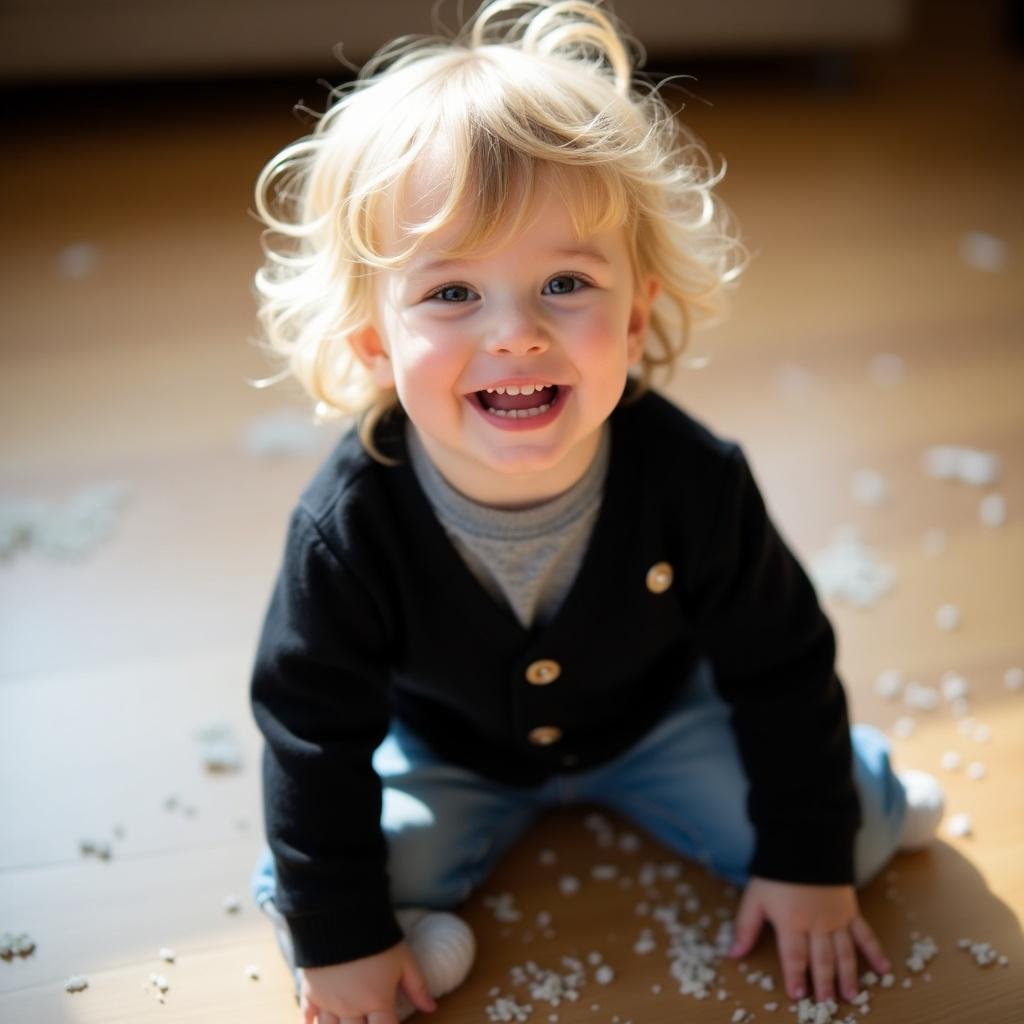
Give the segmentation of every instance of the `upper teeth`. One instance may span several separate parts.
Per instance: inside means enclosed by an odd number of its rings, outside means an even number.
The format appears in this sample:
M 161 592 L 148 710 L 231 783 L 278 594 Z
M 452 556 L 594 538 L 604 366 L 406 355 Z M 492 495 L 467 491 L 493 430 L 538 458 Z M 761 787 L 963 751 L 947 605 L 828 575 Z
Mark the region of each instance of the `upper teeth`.
M 512 386 L 490 387 L 485 389 L 489 393 L 506 394 L 514 396 L 519 395 L 529 396 L 533 394 L 537 391 L 541 391 L 551 387 L 551 385 L 532 385 L 516 386 Z

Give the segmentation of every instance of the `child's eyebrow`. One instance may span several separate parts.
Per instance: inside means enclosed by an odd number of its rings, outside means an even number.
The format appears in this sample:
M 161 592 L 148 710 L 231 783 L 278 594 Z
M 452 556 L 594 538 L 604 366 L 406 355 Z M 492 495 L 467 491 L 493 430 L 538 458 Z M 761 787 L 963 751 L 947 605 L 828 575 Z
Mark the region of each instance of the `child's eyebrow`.
M 609 260 L 597 249 L 582 247 L 573 248 L 557 248 L 548 250 L 549 255 L 577 259 L 584 259 L 607 266 L 611 265 Z M 473 261 L 470 259 L 443 259 L 409 267 L 409 276 L 420 276 L 461 266 Z

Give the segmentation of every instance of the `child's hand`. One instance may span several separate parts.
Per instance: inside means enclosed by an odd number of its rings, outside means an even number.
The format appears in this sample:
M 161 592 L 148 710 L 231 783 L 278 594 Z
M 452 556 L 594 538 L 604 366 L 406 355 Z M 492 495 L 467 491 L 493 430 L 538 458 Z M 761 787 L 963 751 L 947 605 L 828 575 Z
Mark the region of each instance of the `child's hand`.
M 858 992 L 857 947 L 861 950 L 875 971 L 886 974 L 891 967 L 873 931 L 859 913 L 853 886 L 823 886 L 794 884 L 753 877 L 742 896 L 736 920 L 736 936 L 729 956 L 742 957 L 753 948 L 763 925 L 767 920 L 774 927 L 786 989 L 791 997 L 799 999 L 807 995 L 806 974 L 810 967 L 816 1002 L 835 997 L 834 979 L 838 973 L 841 995 L 848 1000 Z
M 371 1024 L 397 1024 L 395 1004 L 397 990 L 401 987 L 416 1008 L 431 1013 L 436 1007 L 414 956 L 408 945 L 403 941 L 385 952 L 353 961 L 326 967 L 300 969 L 301 990 L 300 999 L 303 1024 L 336 1024 L 340 1021 Z

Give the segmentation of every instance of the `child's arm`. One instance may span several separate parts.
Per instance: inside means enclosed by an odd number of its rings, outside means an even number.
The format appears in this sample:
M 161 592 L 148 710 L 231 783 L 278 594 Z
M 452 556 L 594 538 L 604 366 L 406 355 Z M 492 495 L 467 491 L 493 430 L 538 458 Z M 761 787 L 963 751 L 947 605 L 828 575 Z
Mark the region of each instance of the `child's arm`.
M 854 887 L 841 885 L 827 886 L 794 884 L 755 877 L 751 879 L 743 895 L 736 921 L 736 936 L 729 955 L 738 958 L 747 955 L 754 946 L 765 922 L 770 922 L 775 931 L 785 987 L 791 997 L 797 999 L 807 996 L 806 974 L 810 970 L 816 1002 L 834 997 L 836 976 L 842 997 L 848 1000 L 858 993 L 857 949 L 861 951 L 875 971 L 885 974 L 892 968 L 874 932 L 860 914 Z
M 340 1020 L 353 1019 L 372 1019 L 373 1024 L 397 1024 L 396 1007 L 396 993 L 400 988 L 418 1010 L 431 1013 L 436 1007 L 414 956 L 408 945 L 404 941 L 381 953 L 343 964 L 300 970 L 301 989 L 300 998 L 303 1024 L 316 1024 L 321 1012 L 333 1014 Z

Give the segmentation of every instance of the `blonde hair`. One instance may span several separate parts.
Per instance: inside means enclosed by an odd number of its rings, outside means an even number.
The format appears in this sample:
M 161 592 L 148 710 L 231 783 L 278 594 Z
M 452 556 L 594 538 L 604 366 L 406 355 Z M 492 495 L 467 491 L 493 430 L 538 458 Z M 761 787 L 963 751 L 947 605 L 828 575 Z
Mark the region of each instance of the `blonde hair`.
M 646 387 L 657 367 L 670 371 L 686 347 L 693 324 L 719 314 L 723 288 L 739 274 L 746 256 L 727 211 L 713 193 L 725 170 L 715 171 L 706 149 L 678 123 L 656 88 L 633 83 L 633 69 L 643 61 L 643 51 L 602 4 L 581 0 L 491 0 L 455 36 L 405 36 L 382 48 L 361 70 L 356 80 L 337 89 L 311 135 L 286 147 L 266 164 L 256 184 L 256 208 L 264 224 L 265 263 L 255 276 L 260 321 L 269 349 L 287 362 L 285 371 L 262 385 L 294 374 L 317 403 L 318 415 L 359 414 L 361 440 L 374 454 L 373 427 L 396 400 L 393 391 L 380 392 L 347 339 L 372 322 L 375 271 L 403 264 L 429 236 L 468 211 L 468 227 L 451 256 L 458 257 L 492 241 L 498 229 L 514 234 L 527 214 L 540 175 L 548 176 L 565 200 L 575 229 L 581 237 L 610 228 L 625 227 L 636 282 L 655 275 L 661 284 L 639 370 L 639 391 Z M 440 208 L 424 222 L 401 225 L 412 242 L 398 255 L 386 255 L 381 244 L 382 217 L 393 216 L 409 177 L 440 140 L 451 173 L 440 183 Z

